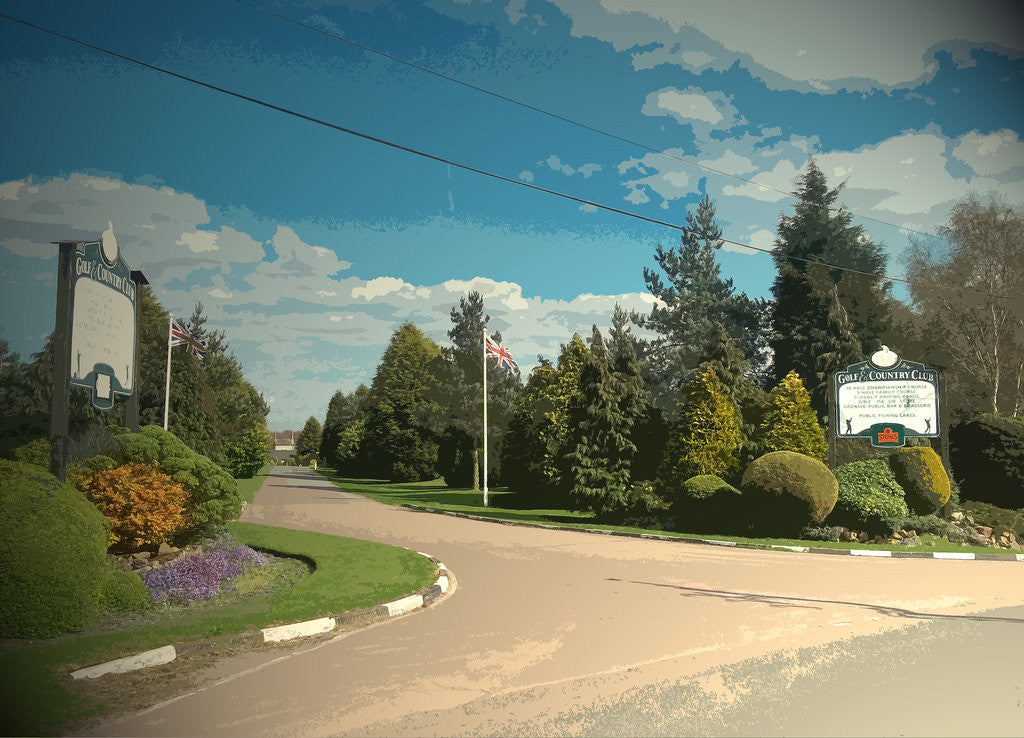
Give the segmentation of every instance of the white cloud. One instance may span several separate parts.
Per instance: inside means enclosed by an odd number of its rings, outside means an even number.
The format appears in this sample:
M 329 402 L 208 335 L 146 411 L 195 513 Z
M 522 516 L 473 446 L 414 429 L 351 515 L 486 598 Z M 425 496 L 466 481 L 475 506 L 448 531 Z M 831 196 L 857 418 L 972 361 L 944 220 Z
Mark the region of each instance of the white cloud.
M 532 171 L 524 170 L 519 173 L 518 178 L 523 181 L 530 183 L 534 182 L 534 175 Z
M 632 56 L 634 68 L 641 69 L 667 64 L 698 73 L 708 69 L 723 71 L 738 63 L 765 81 L 770 88 L 823 92 L 914 87 L 937 72 L 936 54 L 947 50 L 962 67 L 972 63 L 970 51 L 977 48 L 993 49 L 1019 59 L 1024 51 L 1017 8 L 1011 3 L 978 7 L 956 0 L 907 0 L 897 3 L 824 3 L 819 0 L 781 0 L 753 3 L 746 0 L 720 0 L 711 4 L 697 0 L 604 0 L 599 4 L 551 0 L 572 21 L 571 35 L 599 39 Z
M 598 164 L 594 163 L 587 163 L 574 167 L 562 161 L 559 156 L 552 154 L 545 160 L 537 162 L 537 166 L 546 166 L 552 170 L 571 176 L 578 173 L 582 174 L 585 178 L 589 178 L 594 172 L 601 171 L 602 167 Z M 532 173 L 524 172 L 520 174 L 520 178 L 524 179 L 523 174 L 530 174 L 530 178 L 525 181 L 533 181 Z
M 1024 167 L 1024 144 L 1016 132 L 1007 129 L 1004 129 L 983 135 L 977 131 L 972 131 L 961 138 L 958 146 L 953 150 L 953 154 L 979 174 L 990 175 L 1000 174 L 1016 167 Z
M 703 133 L 706 129 L 728 129 L 745 122 L 731 102 L 731 98 L 718 91 L 706 91 L 693 86 L 680 90 L 671 86 L 648 93 L 641 111 L 646 116 L 668 116 L 683 124 L 690 124 Z

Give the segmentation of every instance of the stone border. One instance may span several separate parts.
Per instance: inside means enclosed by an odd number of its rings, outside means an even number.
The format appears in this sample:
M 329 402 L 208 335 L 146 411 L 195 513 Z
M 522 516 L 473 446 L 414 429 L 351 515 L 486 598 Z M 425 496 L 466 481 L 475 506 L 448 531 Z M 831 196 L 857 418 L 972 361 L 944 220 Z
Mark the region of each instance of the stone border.
M 258 634 L 244 635 L 229 639 L 231 644 L 245 644 L 254 646 L 270 643 L 281 643 L 299 638 L 329 633 L 339 628 L 351 629 L 366 626 L 408 613 L 429 605 L 449 590 L 449 573 L 444 564 L 434 556 L 416 550 L 416 553 L 429 559 L 438 566 L 437 580 L 426 592 L 401 598 L 367 610 L 347 612 L 337 616 L 329 616 L 302 622 L 261 629 Z M 185 652 L 207 648 L 214 644 L 199 643 L 177 647 L 169 645 L 134 655 L 77 670 L 69 674 L 73 679 L 94 678 L 113 673 L 122 673 L 169 663 Z
M 654 534 L 552 525 L 494 518 L 424 507 L 403 502 L 401 507 L 420 512 L 425 512 L 499 524 L 546 529 L 665 541 L 723 546 L 759 550 L 783 550 L 804 553 L 894 558 L 919 558 L 994 561 L 1017 561 L 1024 562 L 1024 554 L 1004 553 L 943 552 L 925 553 L 921 552 L 862 549 L 843 549 L 749 543 L 708 539 L 697 539 Z

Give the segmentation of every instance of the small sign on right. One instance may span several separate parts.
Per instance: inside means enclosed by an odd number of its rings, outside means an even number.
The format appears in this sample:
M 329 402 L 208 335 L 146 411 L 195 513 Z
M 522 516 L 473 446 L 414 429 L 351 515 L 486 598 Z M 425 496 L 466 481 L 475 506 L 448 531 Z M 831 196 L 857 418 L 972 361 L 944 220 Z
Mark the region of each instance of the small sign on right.
M 869 438 L 874 447 L 900 447 L 905 445 L 905 437 L 912 436 L 935 437 L 939 436 L 938 372 L 919 363 L 902 359 L 883 345 L 869 360 L 848 366 L 846 370 L 834 373 L 834 383 L 836 402 L 836 436 L 842 438 Z

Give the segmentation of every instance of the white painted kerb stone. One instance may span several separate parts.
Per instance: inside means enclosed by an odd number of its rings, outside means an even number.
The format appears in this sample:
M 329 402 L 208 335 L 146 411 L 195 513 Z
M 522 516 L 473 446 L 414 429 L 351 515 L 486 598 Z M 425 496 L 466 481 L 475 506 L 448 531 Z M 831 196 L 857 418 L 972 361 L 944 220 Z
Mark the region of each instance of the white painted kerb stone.
M 931 555 L 935 558 L 944 559 L 952 559 L 975 560 L 975 553 L 957 552 L 936 552 Z
M 264 642 L 276 642 L 290 640 L 295 638 L 313 635 L 332 631 L 336 624 L 334 618 L 326 617 L 313 620 L 270 628 L 262 629 Z
M 447 592 L 449 585 L 449 580 L 447 576 L 441 576 L 437 579 L 436 584 L 440 585 L 441 593 L 443 594 Z
M 795 546 L 781 545 L 771 545 L 771 549 L 780 549 L 793 551 L 798 552 L 805 552 L 810 551 L 808 547 Z
M 866 550 L 854 549 L 850 550 L 850 554 L 856 556 L 892 557 L 892 551 L 882 551 Z
M 413 595 L 390 603 L 386 603 L 385 606 L 388 610 L 389 616 L 394 616 L 410 612 L 423 606 L 423 599 L 422 595 Z
M 176 658 L 176 649 L 169 645 L 160 648 L 72 672 L 71 676 L 75 679 L 94 678 L 110 673 L 121 673 L 163 664 L 172 661 Z

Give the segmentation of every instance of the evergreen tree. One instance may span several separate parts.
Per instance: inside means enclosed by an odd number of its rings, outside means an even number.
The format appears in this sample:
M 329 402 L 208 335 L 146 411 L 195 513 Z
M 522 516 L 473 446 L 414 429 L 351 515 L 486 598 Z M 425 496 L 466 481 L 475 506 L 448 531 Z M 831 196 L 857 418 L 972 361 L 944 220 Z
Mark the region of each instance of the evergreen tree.
M 625 507 L 630 480 L 630 466 L 637 449 L 632 439 L 632 434 L 637 421 L 643 414 L 646 399 L 632 343 L 621 336 L 616 345 L 618 356 L 608 356 L 600 331 L 594 325 L 590 348 L 581 370 L 579 394 L 570 405 L 570 433 L 567 446 L 575 449 L 567 454 L 570 465 L 572 483 L 570 498 L 575 509 L 591 509 L 601 516 Z
M 317 457 L 319 451 L 322 434 L 322 427 L 317 418 L 312 416 L 307 419 L 296 445 L 296 452 L 301 460 L 313 459 Z
M 813 394 L 820 396 L 827 396 L 828 384 L 831 380 L 832 373 L 843 370 L 851 364 L 862 360 L 864 354 L 861 343 L 855 334 L 847 312 L 840 303 L 837 284 L 835 284 L 824 301 L 825 321 L 821 330 L 816 330 L 812 339 L 812 351 L 816 358 L 816 370 L 814 374 Z
M 439 347 L 410 322 L 406 322 L 395 331 L 376 371 L 370 390 L 363 443 L 367 452 L 367 473 L 396 481 L 417 481 L 434 477 L 438 445 L 420 419 L 434 411 L 429 397 L 436 381 L 429 369 L 430 362 L 441 354 Z
M 798 184 L 798 202 L 793 216 L 781 217 L 773 258 L 778 272 L 772 287 L 774 298 L 771 347 L 773 351 L 775 379 L 779 382 L 791 369 L 803 377 L 815 377 L 819 370 L 816 345 L 828 331 L 829 295 L 837 287 L 838 302 L 848 313 L 854 335 L 868 355 L 878 349 L 887 326 L 890 299 L 888 282 L 877 277 L 806 263 L 808 259 L 869 273 L 884 273 L 887 259 L 881 247 L 868 239 L 860 226 L 852 226 L 852 215 L 843 208 L 834 210 L 841 186 L 829 191 L 824 175 L 812 160 Z M 819 415 L 825 414 L 825 394 L 814 387 L 812 403 Z
M 632 315 L 638 325 L 658 333 L 660 337 L 645 346 L 644 356 L 650 362 L 651 384 L 658 386 L 662 404 L 671 403 L 674 395 L 666 390 L 685 380 L 700 361 L 701 348 L 715 335 L 719 326 L 723 326 L 728 334 L 738 339 L 744 349 L 764 333 L 758 322 L 761 304 L 734 293 L 732 279 L 722 279 L 714 254 L 723 244 L 713 202 L 706 195 L 693 213 L 688 214 L 679 247 L 665 250 L 658 244 L 654 258 L 666 279 L 655 270 L 644 268 L 644 278 L 648 289 L 658 301 L 647 316 Z
M 340 390 L 336 391 L 329 402 L 323 426 L 323 433 L 320 448 L 320 458 L 337 469 L 339 465 L 338 446 L 342 434 L 361 419 L 366 412 L 369 388 L 361 384 L 352 392 L 347 394 Z M 355 449 L 351 449 L 346 445 L 346 459 L 353 459 Z
M 545 456 L 547 449 L 541 434 L 541 429 L 550 422 L 545 415 L 554 408 L 551 399 L 555 370 L 548 361 L 539 356 L 540 363 L 529 375 L 526 385 L 515 406 L 500 453 L 504 481 L 516 496 L 516 503 L 523 507 L 539 505 L 546 499 L 550 480 L 545 470 Z
M 553 494 L 552 500 L 560 506 L 567 504 L 569 491 L 572 485 L 568 455 L 575 448 L 570 448 L 568 443 L 571 432 L 570 406 L 579 397 L 581 373 L 589 351 L 579 334 L 574 333 L 570 342 L 562 346 L 553 380 L 548 386 L 550 410 L 545 413 L 546 422 L 540 427 L 539 436 L 545 448 L 543 469 L 548 485 Z
M 769 393 L 769 408 L 759 429 L 765 452 L 780 451 L 792 451 L 806 455 L 824 462 L 828 451 L 823 428 L 819 424 L 810 401 L 810 396 L 796 372 L 792 371 Z
M 678 495 L 683 482 L 693 476 L 703 474 L 731 477 L 738 464 L 738 455 L 742 441 L 739 413 L 733 400 L 726 392 L 711 366 L 706 366 L 702 372 L 694 375 L 684 388 L 682 405 L 678 420 L 669 435 L 658 483 L 665 497 L 671 499 Z

